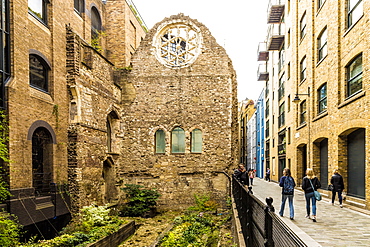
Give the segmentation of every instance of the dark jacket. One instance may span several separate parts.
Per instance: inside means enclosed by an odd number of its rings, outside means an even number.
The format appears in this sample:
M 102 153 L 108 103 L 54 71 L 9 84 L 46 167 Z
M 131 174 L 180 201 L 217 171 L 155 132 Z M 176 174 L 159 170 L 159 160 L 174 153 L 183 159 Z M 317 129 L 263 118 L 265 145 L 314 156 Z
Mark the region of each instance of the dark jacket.
M 280 181 L 279 186 L 282 187 L 282 194 L 289 195 L 293 195 L 293 193 L 284 193 L 284 186 L 285 178 L 286 180 L 287 176 L 282 176 L 280 179 Z M 295 188 L 296 184 L 293 177 L 291 177 L 293 181 L 294 186 Z
M 344 185 L 343 178 L 340 174 L 336 173 L 331 177 L 330 183 L 333 185 L 333 191 L 336 192 L 340 191 L 340 192 L 344 190 Z
M 250 186 L 249 185 L 249 180 L 247 171 L 242 172 L 241 170 L 237 169 L 234 172 L 234 174 L 235 178 L 241 182 L 242 184 Z
M 313 186 L 315 189 L 316 190 L 321 187 L 321 184 L 317 177 L 315 177 L 312 179 L 310 184 L 310 180 L 307 176 L 303 178 L 302 185 L 302 189 L 304 190 L 305 194 L 313 192 L 313 188 L 312 187 Z M 311 186 L 311 182 L 312 184 L 312 186 Z

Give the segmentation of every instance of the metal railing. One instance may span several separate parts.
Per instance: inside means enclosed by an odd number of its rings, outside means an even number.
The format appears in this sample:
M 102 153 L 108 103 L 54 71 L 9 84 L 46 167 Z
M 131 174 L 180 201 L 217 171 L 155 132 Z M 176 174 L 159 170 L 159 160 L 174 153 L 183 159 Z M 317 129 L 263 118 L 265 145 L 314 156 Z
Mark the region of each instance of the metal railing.
M 290 246 L 307 246 L 274 212 L 274 208 L 272 205 L 272 198 L 266 198 L 266 205 L 253 195 L 251 186 L 247 189 L 237 180 L 233 176 L 232 183 L 232 191 L 239 217 L 242 232 L 246 246 L 250 247 L 253 246 L 260 246 L 275 247 L 279 246 L 283 247 Z

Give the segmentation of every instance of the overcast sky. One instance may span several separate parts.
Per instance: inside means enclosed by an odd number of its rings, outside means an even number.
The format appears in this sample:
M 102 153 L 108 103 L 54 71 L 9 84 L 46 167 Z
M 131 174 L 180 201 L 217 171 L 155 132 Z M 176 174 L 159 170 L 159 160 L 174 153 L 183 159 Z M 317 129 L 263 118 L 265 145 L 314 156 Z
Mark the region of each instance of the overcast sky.
M 230 0 L 226 1 L 220 0 L 188 0 L 184 1 L 162 0 L 131 0 L 135 5 L 144 21 L 150 30 L 157 22 L 161 22 L 164 18 L 181 13 L 206 25 L 219 44 L 225 48 L 227 53 L 232 61 L 237 74 L 238 88 L 238 100 L 241 101 L 247 98 L 257 100 L 263 87 L 263 81 L 257 81 L 257 71 L 258 67 L 257 56 L 258 43 L 266 40 L 267 30 L 267 10 L 268 0 L 259 0 L 255 1 L 247 0 Z

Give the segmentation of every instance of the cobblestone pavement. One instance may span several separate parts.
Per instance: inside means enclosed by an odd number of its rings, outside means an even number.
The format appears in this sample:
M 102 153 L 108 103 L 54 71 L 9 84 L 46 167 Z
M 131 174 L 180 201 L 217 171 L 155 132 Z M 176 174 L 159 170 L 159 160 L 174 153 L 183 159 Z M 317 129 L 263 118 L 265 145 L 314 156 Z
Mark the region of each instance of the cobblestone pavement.
M 344 204 L 344 208 L 340 208 L 337 199 L 333 207 L 327 197 L 317 202 L 317 222 L 313 222 L 312 220 L 305 218 L 306 213 L 305 204 L 305 200 L 303 191 L 296 189 L 294 196 L 294 203 L 295 215 L 294 220 L 289 220 L 289 205 L 288 200 L 286 201 L 283 220 L 289 227 L 297 233 L 301 231 L 309 236 L 308 239 L 315 240 L 306 242 L 310 246 L 333 246 L 337 247 L 352 246 L 370 246 L 370 216 L 366 214 L 353 210 Z M 281 202 L 281 188 L 276 182 L 268 182 L 262 179 L 255 178 L 252 193 L 264 203 L 266 197 L 272 197 L 274 201 L 275 213 L 279 213 Z

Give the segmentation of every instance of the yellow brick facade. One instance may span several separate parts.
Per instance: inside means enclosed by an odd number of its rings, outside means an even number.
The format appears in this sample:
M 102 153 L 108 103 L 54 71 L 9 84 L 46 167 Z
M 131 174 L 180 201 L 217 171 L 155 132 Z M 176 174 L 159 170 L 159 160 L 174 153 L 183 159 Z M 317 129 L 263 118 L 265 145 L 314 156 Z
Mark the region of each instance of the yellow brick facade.
M 281 175 L 282 168 L 289 167 L 300 184 L 306 168 L 312 167 L 323 184 L 323 193 L 327 193 L 326 187 L 330 179 L 334 168 L 338 168 L 344 179 L 348 195 L 347 203 L 370 209 L 369 151 L 368 147 L 370 143 L 369 128 L 369 99 L 367 93 L 370 85 L 368 72 L 369 68 L 369 35 L 370 1 L 359 1 L 358 9 L 360 14 L 353 17 L 355 21 L 349 26 L 349 8 L 346 1 L 321 1 L 323 6 L 318 6 L 318 1 L 302 1 L 283 1 L 284 9 L 283 17 L 284 21 L 280 24 L 269 25 L 281 25 L 284 29 L 284 43 L 280 50 L 270 52 L 268 64 L 269 68 L 269 79 L 265 82 L 268 93 L 265 100 L 270 102 L 270 115 L 264 120 L 270 123 L 270 136 L 266 137 L 266 146 L 269 145 L 270 155 L 267 159 L 268 164 L 272 169 L 272 178 L 277 181 Z M 348 85 L 348 67 L 354 59 L 362 54 L 362 82 L 361 89 L 349 94 Z M 319 59 L 319 37 L 327 29 L 327 55 Z M 327 109 L 320 110 L 320 90 L 326 84 L 327 91 L 326 98 L 327 104 Z M 286 155 L 279 154 L 279 136 L 285 133 L 286 143 Z M 279 107 L 285 103 L 285 123 L 279 127 Z M 278 99 L 281 77 L 285 83 L 285 92 L 282 98 Z M 301 104 L 306 99 L 306 121 L 301 121 L 302 113 Z M 301 63 L 306 58 L 305 80 L 301 80 Z M 306 20 L 305 35 L 301 37 L 301 21 L 304 15 Z M 284 57 L 283 67 L 278 68 L 279 60 L 283 51 Z M 297 93 L 301 101 L 298 105 L 292 102 Z

